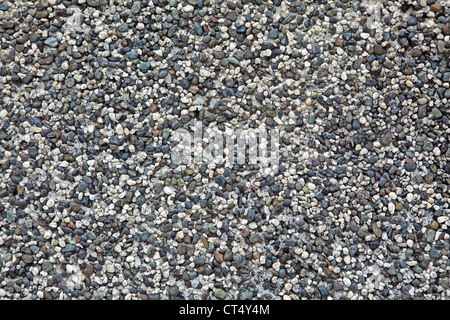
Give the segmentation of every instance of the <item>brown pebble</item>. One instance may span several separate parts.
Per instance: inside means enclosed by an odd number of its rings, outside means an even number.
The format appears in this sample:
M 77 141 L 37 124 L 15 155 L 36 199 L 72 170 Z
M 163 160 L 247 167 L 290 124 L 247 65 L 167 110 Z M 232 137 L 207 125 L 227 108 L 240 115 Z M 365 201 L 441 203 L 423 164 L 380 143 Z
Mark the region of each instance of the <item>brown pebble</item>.
M 384 51 L 382 46 L 378 44 L 377 43 L 374 47 L 374 53 L 379 56 L 379 55 L 383 54 L 383 50 Z
M 180 255 L 182 255 L 186 254 L 186 245 L 184 244 L 179 244 L 177 249 L 177 253 Z
M 22 195 L 24 194 L 25 188 L 22 186 L 17 186 L 17 191 L 18 195 Z
M 329 268 L 323 268 L 323 272 L 324 272 L 326 276 L 330 276 L 332 272 Z
M 445 36 L 450 35 L 450 26 L 444 26 L 442 30 L 442 31 Z
M 416 48 L 414 48 L 411 53 L 412 57 L 418 57 L 422 55 L 422 51 L 420 49 Z
M 343 48 L 343 46 L 344 42 L 342 38 L 341 40 L 340 38 L 336 40 L 335 45 L 336 47 L 340 47 Z
M 247 229 L 244 229 L 241 233 L 242 236 L 244 237 L 248 237 L 250 233 L 251 232 Z
M 45 291 L 44 294 L 44 300 L 53 300 L 53 298 L 51 294 L 49 292 Z
M 205 269 L 204 266 L 199 266 L 197 269 L 198 273 L 200 274 L 204 273 Z
M 190 92 L 194 94 L 198 93 L 199 89 L 198 86 L 191 86 L 189 89 Z
M 439 226 L 438 222 L 434 220 L 433 220 L 430 225 L 430 228 L 434 230 L 438 230 Z
M 214 48 L 216 45 L 217 41 L 216 39 L 212 39 L 208 44 L 208 45 L 210 48 Z
M 205 237 L 201 236 L 200 239 L 203 245 L 206 249 L 209 247 L 209 243 Z
M 75 203 L 72 202 L 70 206 L 72 211 L 75 212 L 79 212 L 81 208 L 79 204 Z
M 187 245 L 186 246 L 186 253 L 189 257 L 193 256 L 195 252 L 195 248 L 194 245 L 190 244 L 189 244 Z
M 76 64 L 77 63 L 80 63 L 86 61 L 86 56 L 84 56 L 78 59 L 75 59 Z

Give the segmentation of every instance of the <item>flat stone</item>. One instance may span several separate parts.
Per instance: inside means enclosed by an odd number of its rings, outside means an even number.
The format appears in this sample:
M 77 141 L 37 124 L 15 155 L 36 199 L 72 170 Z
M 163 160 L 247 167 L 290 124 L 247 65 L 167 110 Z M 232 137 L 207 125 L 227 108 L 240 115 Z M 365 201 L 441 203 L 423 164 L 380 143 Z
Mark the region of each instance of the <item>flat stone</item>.
M 250 243 L 254 244 L 261 243 L 262 241 L 261 237 L 257 234 L 254 233 L 250 235 L 249 238 Z
M 441 111 L 435 107 L 432 109 L 432 113 L 435 119 L 436 118 L 438 119 L 442 118 L 443 115 Z
M 25 254 L 22 257 L 22 261 L 26 263 L 26 264 L 30 264 L 33 263 L 34 259 L 33 255 Z

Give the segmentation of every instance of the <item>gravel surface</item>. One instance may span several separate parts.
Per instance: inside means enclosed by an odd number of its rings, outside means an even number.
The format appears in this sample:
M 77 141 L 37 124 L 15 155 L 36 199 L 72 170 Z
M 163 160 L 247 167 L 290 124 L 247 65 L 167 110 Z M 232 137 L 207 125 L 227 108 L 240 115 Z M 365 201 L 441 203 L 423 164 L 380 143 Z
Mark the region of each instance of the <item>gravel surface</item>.
M 450 83 L 450 4 L 449 0 L 353 1 L 285 1 L 158 0 L 147 1 L 78 0 L 0 1 L 0 299 L 377 299 L 450 299 L 449 117 Z M 203 134 L 238 129 L 266 128 L 279 131 L 278 166 L 268 173 L 260 168 L 266 163 L 174 163 L 171 153 L 175 148 L 174 133 L 181 129 L 190 131 L 201 120 Z M 200 148 L 208 147 L 208 138 L 203 138 Z

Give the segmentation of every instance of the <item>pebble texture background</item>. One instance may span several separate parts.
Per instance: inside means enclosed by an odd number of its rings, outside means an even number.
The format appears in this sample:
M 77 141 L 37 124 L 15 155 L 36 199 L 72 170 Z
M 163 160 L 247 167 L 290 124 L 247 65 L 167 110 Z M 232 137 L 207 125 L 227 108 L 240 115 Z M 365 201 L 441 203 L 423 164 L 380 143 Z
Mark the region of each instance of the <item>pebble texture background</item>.
M 450 5 L 448 0 L 354 1 L 266 1 L 176 0 L 148 1 L 78 0 L 0 1 L 0 299 L 450 299 L 449 197 Z M 179 128 L 189 129 L 194 120 L 202 120 L 206 131 L 230 128 L 277 128 L 281 131 L 279 171 L 263 177 L 255 165 L 216 166 L 209 163 L 192 166 L 172 164 L 170 135 Z

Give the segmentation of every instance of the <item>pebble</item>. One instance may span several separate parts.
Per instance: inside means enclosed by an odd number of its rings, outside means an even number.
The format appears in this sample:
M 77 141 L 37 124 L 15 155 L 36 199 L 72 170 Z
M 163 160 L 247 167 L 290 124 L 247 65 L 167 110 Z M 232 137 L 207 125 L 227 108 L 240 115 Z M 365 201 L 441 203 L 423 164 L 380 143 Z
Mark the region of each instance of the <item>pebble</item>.
M 194 11 L 194 7 L 192 5 L 188 4 L 188 5 L 183 6 L 183 12 L 188 13 L 190 13 Z
M 26 264 L 30 264 L 34 261 L 34 257 L 32 255 L 26 254 L 22 256 L 22 261 L 26 263 Z
M 53 48 L 57 47 L 58 45 L 58 40 L 54 37 L 50 37 L 48 38 L 43 42 L 47 45 Z
M 435 107 L 432 109 L 432 113 L 434 117 L 440 119 L 438 118 L 442 118 L 443 115 L 441 111 Z
M 222 289 L 217 289 L 214 293 L 215 297 L 220 300 L 221 300 L 225 299 L 227 295 L 225 291 Z

